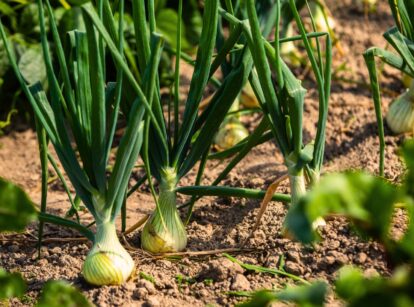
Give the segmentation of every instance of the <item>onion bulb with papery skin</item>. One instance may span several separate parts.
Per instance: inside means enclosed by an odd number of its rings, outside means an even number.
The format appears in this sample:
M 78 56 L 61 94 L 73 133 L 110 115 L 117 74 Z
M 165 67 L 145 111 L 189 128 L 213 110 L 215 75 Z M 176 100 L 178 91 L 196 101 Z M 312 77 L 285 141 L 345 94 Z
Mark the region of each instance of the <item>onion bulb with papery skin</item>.
M 116 233 L 115 225 L 110 222 L 97 224 L 97 231 L 95 241 L 91 250 L 87 256 L 83 266 L 82 273 L 86 281 L 91 284 L 99 286 L 106 285 L 120 285 L 127 281 L 135 271 L 135 265 L 133 260 L 129 254 L 120 243 Z
M 412 132 L 414 128 L 414 81 L 412 81 L 410 86 L 408 90 L 404 93 L 397 97 L 392 103 L 386 116 L 386 120 L 388 125 L 393 133 L 397 134 L 402 133 Z
M 299 67 L 301 64 L 302 56 L 292 40 L 287 42 L 284 42 L 280 44 L 280 53 L 284 61 L 291 65 L 295 67 Z M 291 22 L 288 26 L 285 36 L 287 38 L 291 37 L 294 35 L 292 23 Z
M 160 186 L 160 190 L 157 208 L 155 210 L 145 225 L 141 235 L 141 244 L 143 249 L 155 254 L 171 252 L 178 252 L 185 249 L 187 242 L 187 236 L 185 227 L 180 217 L 177 209 L 175 188 L 177 183 L 176 172 L 171 168 L 163 170 L 163 177 Z
M 248 108 L 256 108 L 260 107 L 260 105 L 256 96 L 250 83 L 248 82 L 247 82 L 242 90 L 242 91 L 239 97 L 239 100 L 242 105 Z
M 365 12 L 374 12 L 376 10 L 377 6 L 378 0 L 357 0 L 357 4 L 365 10 L 367 11 Z
M 324 11 L 323 7 L 320 5 L 314 2 L 313 1 L 310 5 L 316 28 L 317 31 L 328 32 L 328 33 L 335 28 L 335 20 L 330 16 L 326 10 Z M 326 14 L 326 19 L 325 17 Z
M 402 82 L 405 88 L 410 88 L 411 84 L 413 80 L 413 78 L 408 75 L 404 73 L 402 75 Z
M 243 125 L 237 117 L 231 117 L 223 122 L 220 127 L 214 139 L 214 141 L 219 151 L 220 150 L 226 150 L 234 146 L 247 137 L 248 137 L 249 133 L 247 129 Z

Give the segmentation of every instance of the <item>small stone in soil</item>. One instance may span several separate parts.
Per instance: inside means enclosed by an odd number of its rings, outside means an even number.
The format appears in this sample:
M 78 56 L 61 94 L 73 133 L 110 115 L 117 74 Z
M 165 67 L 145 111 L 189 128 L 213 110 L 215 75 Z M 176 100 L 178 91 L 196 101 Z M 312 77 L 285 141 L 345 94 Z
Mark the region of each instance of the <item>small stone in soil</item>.
M 19 251 L 20 249 L 21 248 L 17 245 L 11 245 L 8 247 L 8 251 L 12 253 L 15 253 Z
M 46 265 L 48 264 L 48 260 L 46 258 L 42 258 L 37 261 L 37 265 L 41 267 Z
M 146 302 L 144 306 L 149 307 L 156 307 L 161 306 L 161 305 L 159 301 L 156 297 L 150 297 Z
M 133 298 L 138 299 L 145 299 L 147 297 L 148 293 L 148 291 L 144 288 L 138 288 L 133 291 Z
M 296 263 L 291 261 L 287 261 L 285 264 L 285 268 L 286 272 L 296 275 L 302 275 L 303 273 L 303 269 L 300 265 Z
M 132 291 L 136 289 L 136 284 L 132 282 L 128 282 L 124 284 L 123 287 L 124 288 L 126 289 L 124 290 L 131 291 Z
M 336 260 L 335 257 L 331 256 L 326 256 L 325 259 L 326 264 L 330 265 L 334 264 Z
M 361 264 L 365 263 L 368 257 L 367 254 L 366 254 L 362 252 L 360 253 L 356 256 L 355 261 L 360 264 Z
M 326 254 L 329 256 L 330 256 L 334 257 L 336 262 L 341 265 L 347 264 L 348 263 L 348 259 L 347 255 L 344 254 L 336 251 L 330 251 Z
M 228 275 L 233 276 L 239 273 L 243 273 L 243 269 L 238 264 L 234 263 L 226 258 L 221 259 L 217 259 L 210 262 L 205 270 L 197 277 L 201 280 L 208 279 L 212 279 L 215 281 L 221 281 L 227 279 Z
M 54 248 L 50 249 L 50 253 L 53 254 L 60 254 L 62 252 L 61 248 L 56 246 L 57 247 L 52 247 Z
M 243 274 L 238 274 L 234 277 L 233 278 L 231 286 L 231 289 L 237 291 L 245 291 L 250 290 L 250 283 L 247 279 Z
M 147 280 L 143 279 L 142 279 L 138 281 L 137 286 L 139 288 L 145 288 L 150 295 L 155 294 L 156 292 L 156 290 L 154 284 Z
M 289 251 L 287 254 L 287 258 L 291 261 L 296 263 L 300 263 L 301 262 L 300 255 L 298 252 L 294 251 Z

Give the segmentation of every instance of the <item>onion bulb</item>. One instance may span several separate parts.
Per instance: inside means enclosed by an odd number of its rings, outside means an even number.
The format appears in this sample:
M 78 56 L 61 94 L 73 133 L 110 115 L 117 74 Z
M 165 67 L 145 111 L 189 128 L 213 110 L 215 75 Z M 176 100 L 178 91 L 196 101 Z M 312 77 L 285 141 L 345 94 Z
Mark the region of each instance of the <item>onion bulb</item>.
M 313 2 L 310 5 L 316 28 L 317 31 L 328 32 L 332 31 L 335 27 L 335 21 L 321 5 L 317 3 Z
M 411 84 L 408 90 L 396 98 L 392 103 L 386 116 L 386 120 L 389 127 L 393 133 L 398 134 L 403 133 L 412 132 L 414 128 L 414 81 L 411 81 Z
M 366 13 L 370 12 L 374 12 L 376 10 L 377 6 L 378 0 L 357 0 L 357 4 L 361 7 L 363 8 Z
M 303 57 L 301 55 L 299 51 L 295 45 L 293 41 L 289 41 L 280 44 L 280 54 L 285 62 L 295 67 L 297 67 L 301 65 L 301 61 Z M 285 36 L 287 38 L 292 37 L 294 33 L 293 30 L 292 23 L 290 23 L 287 28 Z
M 99 286 L 104 285 L 121 285 L 131 277 L 135 270 L 134 262 L 129 254 L 120 243 L 116 233 L 115 225 L 111 221 L 97 225 L 97 231 L 94 244 L 91 250 L 87 256 L 83 266 L 82 273 L 86 281 L 91 284 Z
M 243 125 L 237 117 L 233 117 L 224 121 L 221 125 L 218 132 L 215 137 L 214 141 L 219 150 L 226 150 L 234 146 L 247 137 L 248 137 L 249 133 L 247 129 Z
M 187 236 L 185 227 L 178 213 L 176 202 L 176 194 L 175 189 L 177 181 L 175 171 L 171 168 L 170 168 L 163 171 L 163 178 L 161 182 L 158 202 L 157 207 L 145 225 L 141 235 L 141 244 L 143 249 L 155 254 L 171 252 L 178 252 L 185 249 L 187 242 Z
M 251 82 L 247 82 L 242 90 L 242 91 L 239 97 L 239 100 L 242 105 L 248 108 L 256 108 L 260 107 L 260 105 L 256 96 L 250 83 Z

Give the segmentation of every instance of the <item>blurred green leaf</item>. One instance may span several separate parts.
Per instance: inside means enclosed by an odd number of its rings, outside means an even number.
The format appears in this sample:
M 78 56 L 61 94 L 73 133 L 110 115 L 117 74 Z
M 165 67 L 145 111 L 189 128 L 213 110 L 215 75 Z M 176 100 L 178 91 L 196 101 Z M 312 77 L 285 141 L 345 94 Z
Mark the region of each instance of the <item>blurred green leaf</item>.
M 27 286 L 20 273 L 7 273 L 4 269 L 0 268 L 0 300 L 23 296 L 26 291 Z M 2 305 L 1 303 L 0 301 L 0 305 Z
M 363 173 L 350 172 L 341 174 L 330 174 L 323 178 L 318 185 L 303 197 L 296 206 L 292 206 L 289 211 L 286 220 L 286 224 L 287 230 L 291 233 L 299 240 L 305 243 L 309 243 L 317 238 L 317 235 L 312 228 L 312 223 L 319 218 L 332 214 L 339 214 L 344 215 L 351 219 L 358 230 L 361 234 L 370 236 L 382 240 L 386 240 L 390 223 L 394 203 L 398 200 L 400 194 L 398 188 L 394 186 L 382 179 Z
M 414 198 L 414 141 L 411 140 L 404 143 L 401 150 L 406 166 L 408 170 L 405 181 L 405 185 L 406 193 L 412 197 Z
M 0 41 L 0 78 L 1 76 L 2 78 L 9 68 L 10 65 L 8 59 L 4 45 L 2 41 Z
M 328 288 L 326 283 L 322 282 L 316 282 L 310 285 L 298 286 L 290 286 L 283 290 L 278 292 L 265 290 L 257 292 L 249 302 L 238 305 L 244 307 L 262 307 L 269 306 L 270 303 L 276 301 L 290 302 L 295 303 L 296 306 L 311 307 L 323 306 L 327 292 Z
M 29 84 L 33 84 L 39 82 L 44 85 L 47 79 L 46 70 L 40 45 L 33 45 L 24 52 L 20 58 L 18 64 L 21 73 L 25 79 Z
M 414 281 L 412 272 L 409 268 L 404 266 L 396 269 L 390 278 L 386 278 L 378 276 L 370 277 L 365 277 L 359 269 L 347 266 L 340 270 L 339 277 L 335 284 L 337 294 L 343 299 L 347 301 L 347 306 L 352 307 L 369 307 L 384 306 L 403 307 L 414 306 Z
M 0 178 L 0 231 L 23 231 L 27 224 L 36 219 L 37 215 L 32 202 L 22 189 L 11 183 Z
M 79 6 L 80 6 L 88 2 L 90 2 L 90 0 L 66 0 L 70 5 Z
M 159 11 L 156 17 L 156 21 L 157 29 L 165 38 L 172 48 L 176 49 L 177 26 L 178 22 L 178 16 L 176 11 L 172 9 L 167 8 Z M 182 35 L 181 40 L 183 50 L 187 50 L 191 47 L 185 36 L 185 26 L 181 20 L 182 26 Z
M 26 35 L 32 35 L 30 34 L 38 35 L 40 34 L 39 17 L 38 8 L 36 4 L 32 2 L 32 4 L 26 6 L 20 14 L 19 26 L 18 31 Z
M 0 13 L 6 15 L 6 16 L 9 15 L 15 15 L 15 11 L 14 10 L 11 6 L 4 2 L 0 2 Z
M 84 296 L 80 291 L 66 282 L 62 281 L 50 281 L 45 284 L 41 296 L 37 304 L 38 307 L 89 307 L 93 306 Z

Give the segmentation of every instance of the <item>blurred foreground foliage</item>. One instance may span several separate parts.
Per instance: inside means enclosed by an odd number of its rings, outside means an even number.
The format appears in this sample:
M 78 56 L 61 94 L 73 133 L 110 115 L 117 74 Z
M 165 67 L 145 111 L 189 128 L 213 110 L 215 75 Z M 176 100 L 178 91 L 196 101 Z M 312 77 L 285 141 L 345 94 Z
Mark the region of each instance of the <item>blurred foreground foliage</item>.
M 12 183 L 0 178 L 0 233 L 14 231 L 23 231 L 28 224 L 37 219 L 37 213 L 33 203 L 22 189 Z M 93 305 L 74 287 L 65 281 L 50 281 L 45 284 L 39 300 L 36 306 L 47 307 L 88 307 Z M 10 273 L 0 267 L 0 306 L 3 306 L 3 302 L 13 298 L 22 298 L 25 294 L 27 289 L 27 285 L 21 274 L 17 272 Z
M 341 267 L 334 289 L 337 296 L 345 301 L 345 305 L 354 307 L 393 306 L 397 307 L 414 306 L 414 188 L 414 140 L 405 143 L 400 152 L 407 167 L 407 171 L 403 183 L 399 185 L 392 184 L 383 178 L 377 177 L 361 172 L 349 172 L 327 175 L 288 212 L 285 222 L 286 231 L 292 236 L 304 244 L 310 244 L 322 239 L 317 230 L 312 227 L 313 223 L 321 217 L 334 216 L 339 215 L 347 218 L 358 235 L 367 240 L 375 240 L 383 245 L 390 265 L 393 269 L 390 277 L 375 276 L 367 277 L 357 268 L 350 266 Z M 267 306 L 274 301 L 293 302 L 300 306 L 323 306 L 327 292 L 318 282 L 313 284 L 294 288 L 290 287 L 280 292 L 270 291 L 261 291 L 256 293 L 251 300 L 241 306 Z M 402 207 L 408 218 L 408 223 L 404 235 L 400 238 L 396 238 L 390 235 L 396 206 Z M 296 294 L 293 296 L 286 296 L 286 292 Z

